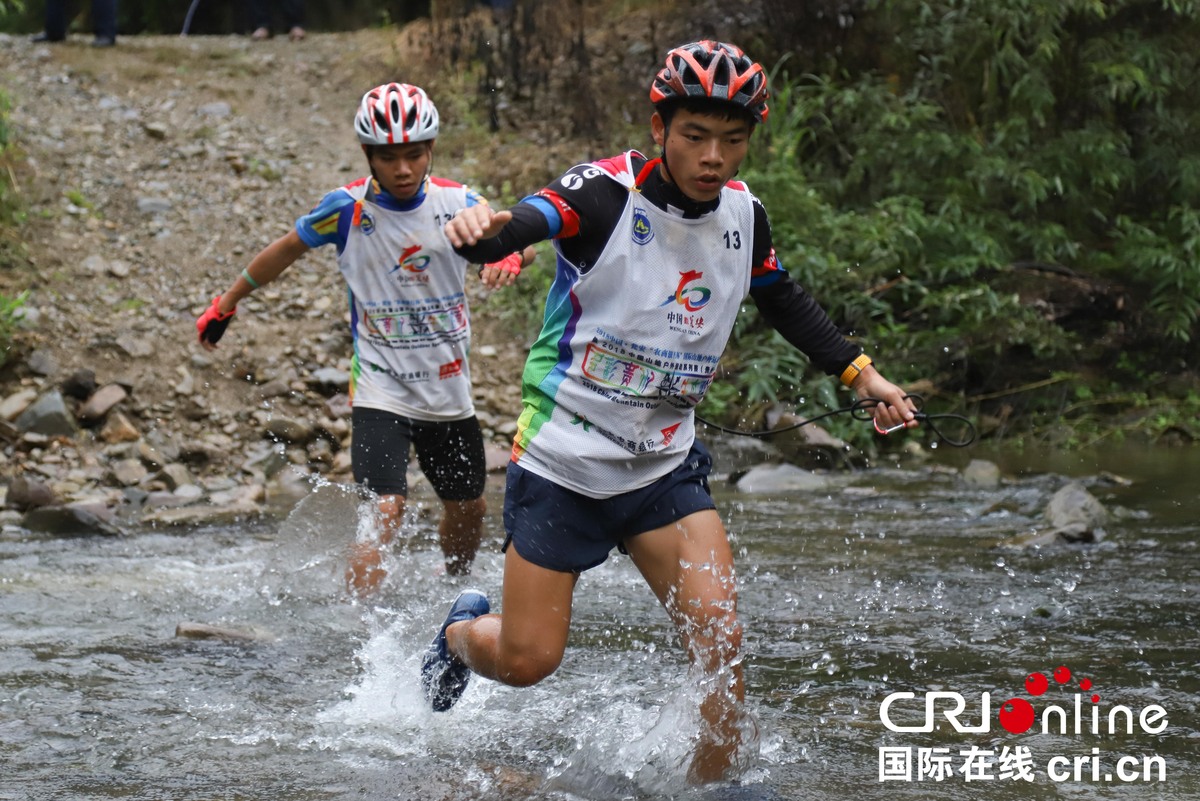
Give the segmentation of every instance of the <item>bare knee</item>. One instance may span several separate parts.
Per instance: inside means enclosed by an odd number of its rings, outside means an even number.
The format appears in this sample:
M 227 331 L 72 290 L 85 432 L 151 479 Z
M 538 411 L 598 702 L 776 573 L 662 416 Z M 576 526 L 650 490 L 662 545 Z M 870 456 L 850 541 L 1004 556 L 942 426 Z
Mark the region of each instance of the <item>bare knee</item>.
M 513 655 L 508 655 L 502 660 L 501 677 L 505 684 L 516 687 L 528 687 L 536 684 L 553 674 L 561 663 L 562 654 L 555 655 L 551 653 L 520 653 Z

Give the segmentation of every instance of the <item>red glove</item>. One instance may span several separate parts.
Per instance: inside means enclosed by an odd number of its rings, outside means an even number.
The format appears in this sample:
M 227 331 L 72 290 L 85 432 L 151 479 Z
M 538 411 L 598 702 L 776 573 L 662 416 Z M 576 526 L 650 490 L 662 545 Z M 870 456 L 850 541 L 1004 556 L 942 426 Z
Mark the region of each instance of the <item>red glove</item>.
M 485 265 L 487 267 L 498 269 L 515 275 L 519 275 L 523 261 L 522 254 L 517 251 L 496 262 Z
M 207 342 L 214 345 L 220 340 L 236 312 L 236 307 L 223 315 L 218 308 L 220 296 L 213 298 L 212 305 L 196 320 L 196 327 L 198 331 L 198 338 L 200 342 Z

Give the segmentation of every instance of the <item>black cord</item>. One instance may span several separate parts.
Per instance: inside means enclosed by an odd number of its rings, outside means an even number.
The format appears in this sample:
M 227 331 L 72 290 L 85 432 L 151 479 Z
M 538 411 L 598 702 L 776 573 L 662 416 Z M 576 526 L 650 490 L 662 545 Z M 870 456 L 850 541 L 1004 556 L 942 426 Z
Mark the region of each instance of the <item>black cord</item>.
M 915 414 L 915 419 L 929 428 L 940 440 L 953 447 L 967 447 L 975 441 L 977 434 L 974 424 L 965 416 L 953 413 L 931 414 L 922 411 L 924 401 L 920 395 L 912 394 L 904 397 L 913 400 L 918 410 Z M 725 433 L 756 438 L 763 438 L 799 428 L 838 414 L 848 413 L 858 421 L 873 421 L 875 408 L 882 400 L 868 397 L 859 399 L 849 406 L 838 408 L 784 427 L 762 431 L 749 431 L 727 428 L 696 415 L 696 420 L 705 425 Z M 965 425 L 966 436 L 959 439 L 948 437 L 938 426 L 934 420 L 955 420 Z

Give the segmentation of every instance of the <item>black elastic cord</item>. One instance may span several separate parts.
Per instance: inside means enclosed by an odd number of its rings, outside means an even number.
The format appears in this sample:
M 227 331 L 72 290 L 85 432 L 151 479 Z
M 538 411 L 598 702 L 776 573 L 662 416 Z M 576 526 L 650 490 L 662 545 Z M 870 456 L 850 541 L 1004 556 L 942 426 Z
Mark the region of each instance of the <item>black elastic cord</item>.
M 977 434 L 974 424 L 965 416 L 953 413 L 931 414 L 921 411 L 923 399 L 920 395 L 912 394 L 904 397 L 914 401 L 918 408 L 914 419 L 924 424 L 942 441 L 953 447 L 966 447 L 975 441 Z M 868 421 L 873 420 L 873 410 L 882 400 L 868 397 L 856 400 L 853 404 L 824 413 L 784 427 L 762 431 L 749 431 L 727 428 L 696 415 L 696 420 L 705 425 L 725 433 L 756 438 L 763 438 L 799 428 L 838 414 L 849 413 L 857 420 Z M 967 435 L 961 439 L 950 438 L 936 425 L 935 420 L 957 420 L 966 426 Z

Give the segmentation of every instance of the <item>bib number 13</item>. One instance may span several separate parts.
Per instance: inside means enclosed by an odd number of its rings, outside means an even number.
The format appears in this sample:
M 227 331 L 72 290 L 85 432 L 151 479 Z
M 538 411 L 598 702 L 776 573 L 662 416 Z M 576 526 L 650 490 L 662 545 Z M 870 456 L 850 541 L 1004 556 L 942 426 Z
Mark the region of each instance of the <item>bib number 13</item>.
M 741 238 L 740 231 L 733 230 L 735 231 L 727 231 L 723 234 L 725 243 L 727 249 L 741 249 Z

